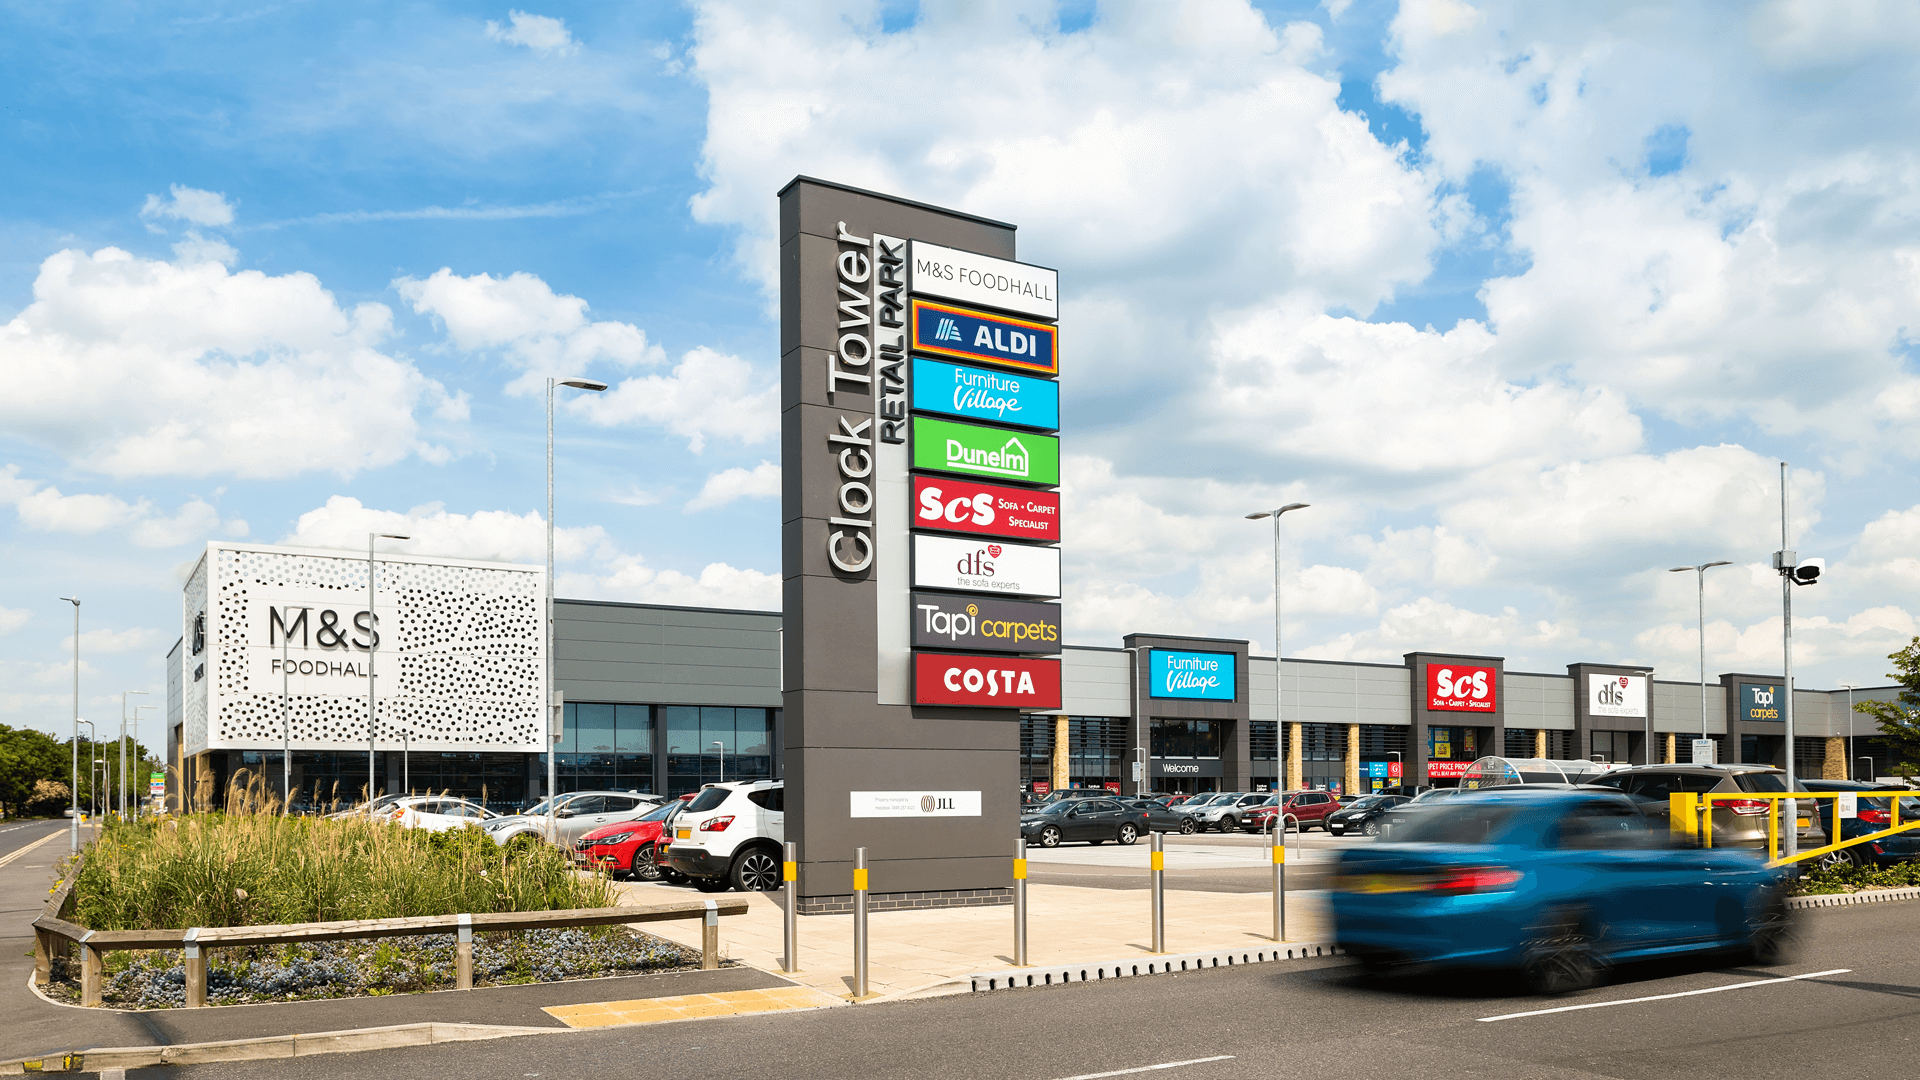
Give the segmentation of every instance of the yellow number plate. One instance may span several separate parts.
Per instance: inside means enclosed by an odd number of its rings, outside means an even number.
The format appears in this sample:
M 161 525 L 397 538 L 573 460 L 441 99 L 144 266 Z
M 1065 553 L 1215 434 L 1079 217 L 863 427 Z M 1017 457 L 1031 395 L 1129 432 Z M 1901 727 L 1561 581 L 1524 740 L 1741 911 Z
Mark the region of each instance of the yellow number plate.
M 1387 894 L 1420 890 L 1421 884 L 1418 879 L 1407 875 L 1359 875 L 1342 878 L 1338 886 L 1344 891 L 1363 894 Z
M 678 829 L 675 831 L 676 839 L 683 840 L 690 839 L 691 833 L 691 829 Z
M 1798 818 L 1796 823 L 1798 828 L 1809 828 L 1811 823 L 1809 818 Z

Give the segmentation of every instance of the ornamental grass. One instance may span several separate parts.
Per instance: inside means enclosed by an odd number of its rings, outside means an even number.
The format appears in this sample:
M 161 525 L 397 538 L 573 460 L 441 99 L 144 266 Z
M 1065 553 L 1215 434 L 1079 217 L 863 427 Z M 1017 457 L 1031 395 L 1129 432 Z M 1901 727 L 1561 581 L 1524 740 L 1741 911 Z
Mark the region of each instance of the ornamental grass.
M 478 827 L 435 833 L 357 816 L 337 819 L 283 815 L 262 783 L 242 781 L 230 787 L 225 811 L 109 825 L 89 849 L 75 886 L 75 920 L 94 930 L 239 926 L 613 906 L 615 900 L 606 876 L 576 873 L 563 849 L 537 842 L 500 847 Z

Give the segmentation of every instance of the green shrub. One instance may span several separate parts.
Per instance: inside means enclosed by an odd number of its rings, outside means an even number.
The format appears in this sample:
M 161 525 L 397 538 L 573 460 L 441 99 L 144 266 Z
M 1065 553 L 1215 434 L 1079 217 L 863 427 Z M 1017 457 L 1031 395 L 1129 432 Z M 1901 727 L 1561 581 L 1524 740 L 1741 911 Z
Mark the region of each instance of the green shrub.
M 1885 867 L 1844 865 L 1831 868 L 1809 870 L 1801 877 L 1799 891 L 1808 894 L 1826 894 L 1852 892 L 1869 887 L 1903 887 L 1920 886 L 1920 863 L 1906 862 Z

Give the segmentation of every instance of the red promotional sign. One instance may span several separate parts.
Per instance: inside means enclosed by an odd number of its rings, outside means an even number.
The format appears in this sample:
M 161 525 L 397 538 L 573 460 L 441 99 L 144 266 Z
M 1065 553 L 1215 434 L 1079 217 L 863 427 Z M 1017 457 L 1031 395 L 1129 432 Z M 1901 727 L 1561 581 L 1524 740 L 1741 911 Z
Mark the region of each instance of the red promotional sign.
M 915 476 L 913 487 L 914 516 L 911 524 L 914 528 L 1004 537 L 1048 543 L 1059 541 L 1060 493 L 1020 489 L 947 477 Z
M 1429 662 L 1427 668 L 1427 709 L 1440 711 L 1493 712 L 1497 704 L 1498 670 L 1494 667 Z
M 1464 776 L 1472 763 L 1463 761 L 1429 761 L 1428 766 L 1428 775 L 1430 779 L 1451 778 L 1458 778 Z
M 1031 786 L 1034 794 L 1043 795 L 1049 794 L 1051 790 L 1051 786 L 1050 781 L 1034 781 Z
M 1117 793 L 1121 793 L 1121 784 L 1117 781 L 1108 781 L 1103 784 L 1106 791 Z
M 1388 763 L 1388 778 L 1393 779 L 1399 779 L 1403 778 L 1403 769 L 1402 762 L 1396 760 Z
M 1058 709 L 1061 703 L 1060 661 L 1020 657 L 992 657 L 925 652 L 915 652 L 914 700 L 916 704 L 999 708 Z

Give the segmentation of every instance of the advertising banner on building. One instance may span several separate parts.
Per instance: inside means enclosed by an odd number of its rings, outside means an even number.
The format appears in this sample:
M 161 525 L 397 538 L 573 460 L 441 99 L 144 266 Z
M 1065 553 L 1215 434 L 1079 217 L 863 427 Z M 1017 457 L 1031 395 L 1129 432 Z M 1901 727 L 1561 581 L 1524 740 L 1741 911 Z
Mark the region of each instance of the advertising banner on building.
M 913 537 L 913 587 L 956 590 L 979 593 L 1055 597 L 1060 594 L 1060 549 L 920 534 Z
M 913 647 L 960 649 L 1015 653 L 1058 653 L 1062 646 L 1060 605 L 1056 603 L 1009 600 L 917 592 L 912 595 Z
M 1782 720 L 1780 696 L 1780 687 L 1775 685 L 1744 684 L 1740 686 L 1740 720 L 1764 722 Z
M 1057 328 L 1052 325 L 917 298 L 911 302 L 911 333 L 913 350 L 1049 376 L 1058 375 Z
M 1053 436 L 919 417 L 912 421 L 912 468 L 919 470 L 933 470 L 1050 486 L 1059 484 L 1059 440 Z
M 1051 543 L 1060 540 L 1060 494 L 1056 492 L 1006 487 L 957 478 L 916 476 L 913 481 L 914 528 L 1013 538 L 1038 543 Z
M 991 307 L 1048 320 L 1058 319 L 1057 272 L 1052 269 L 1001 259 L 915 240 L 909 246 L 908 291 L 915 296 L 934 297 Z
M 1600 716 L 1643 718 L 1647 716 L 1647 678 L 1643 676 L 1588 674 L 1589 687 L 1589 715 Z
M 1149 697 L 1232 701 L 1236 700 L 1237 687 L 1234 653 L 1189 652 L 1155 649 L 1150 651 L 1149 670 L 1150 680 Z
M 1060 663 L 1057 659 L 1021 657 L 988 657 L 925 652 L 915 652 L 915 704 L 1022 709 L 1059 709 L 1061 701 Z
M 1493 712 L 1497 706 L 1498 669 L 1493 667 L 1429 662 L 1427 669 L 1427 709 L 1439 711 L 1476 711 Z
M 1460 778 L 1466 774 L 1472 763 L 1467 761 L 1429 761 L 1428 766 L 1428 775 L 1430 779 Z
M 912 366 L 912 409 L 1048 430 L 1059 429 L 1059 384 L 1048 379 L 915 357 Z

